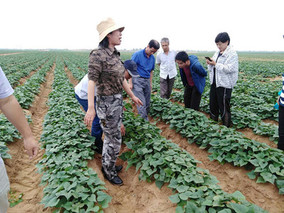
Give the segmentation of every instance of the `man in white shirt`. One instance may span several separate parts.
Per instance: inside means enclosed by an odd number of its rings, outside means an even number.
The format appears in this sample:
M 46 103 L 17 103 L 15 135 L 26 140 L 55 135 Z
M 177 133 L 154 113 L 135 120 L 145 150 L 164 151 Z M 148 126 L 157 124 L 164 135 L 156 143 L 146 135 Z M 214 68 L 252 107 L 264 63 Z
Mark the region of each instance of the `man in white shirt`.
M 23 137 L 24 141 L 24 147 L 28 155 L 32 158 L 37 155 L 39 146 L 33 135 L 22 109 L 13 94 L 14 90 L 13 90 L 0 66 L 0 109 L 2 112 L 8 119 L 17 129 Z M 9 181 L 5 167 L 5 166 L 0 154 L 0 213 L 6 213 L 9 205 L 7 196 L 10 186 Z
M 161 44 L 163 51 L 157 55 L 157 62 L 156 62 L 160 67 L 160 94 L 161 98 L 164 98 L 169 99 L 171 94 L 177 72 L 175 61 L 176 52 L 174 51 L 170 51 L 169 46 L 169 39 L 167 38 L 162 38 L 161 40 Z

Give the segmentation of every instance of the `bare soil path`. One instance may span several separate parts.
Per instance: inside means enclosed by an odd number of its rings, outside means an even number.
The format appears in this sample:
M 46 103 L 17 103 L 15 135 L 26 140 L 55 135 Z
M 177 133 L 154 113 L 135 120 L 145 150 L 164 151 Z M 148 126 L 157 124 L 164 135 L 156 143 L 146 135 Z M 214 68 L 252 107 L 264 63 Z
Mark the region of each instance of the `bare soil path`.
M 43 187 L 39 186 L 41 179 L 41 175 L 37 173 L 36 165 L 41 158 L 44 153 L 44 150 L 41 150 L 37 157 L 31 161 L 24 151 L 23 142 L 22 140 L 18 140 L 14 142 L 9 144 L 10 153 L 13 158 L 5 160 L 5 162 L 11 186 L 11 190 L 17 194 L 23 193 L 23 201 L 17 205 L 12 208 L 8 208 L 8 213 L 18 213 L 22 212 L 25 213 L 31 212 L 29 213 L 51 212 L 50 210 L 43 210 L 43 205 L 40 204 L 41 200 L 43 196 Z M 40 91 L 38 95 L 29 110 L 33 123 L 30 125 L 33 133 L 37 140 L 39 140 L 42 133 L 44 117 L 48 110 L 46 103 L 47 102 L 49 93 L 52 91 L 52 85 L 54 77 L 53 73 L 55 68 L 55 64 L 51 70 L 47 73 L 46 82 L 41 85 Z
M 122 179 L 124 183 L 122 186 L 117 186 L 113 185 L 105 179 L 101 171 L 101 155 L 96 153 L 94 159 L 88 162 L 88 166 L 94 170 L 98 174 L 99 178 L 105 182 L 107 190 L 106 191 L 112 198 L 108 208 L 103 211 L 109 213 L 170 213 L 175 212 L 176 205 L 171 202 L 168 197 L 172 195 L 172 190 L 164 186 L 161 190 L 153 183 L 148 183 L 144 181 L 139 181 L 138 174 L 133 166 L 126 171 L 127 163 L 118 158 L 117 165 L 123 165 L 123 168 L 119 175 Z M 79 82 L 73 77 L 71 72 L 65 66 L 65 70 L 70 81 L 74 86 Z M 122 145 L 120 152 L 120 154 L 128 150 L 126 146 Z
M 0 54 L 0 56 L 11 55 L 17 54 L 21 54 L 23 52 L 17 52 L 13 53 L 8 53 Z
M 169 125 L 161 121 L 157 121 L 156 126 L 162 130 L 161 135 L 171 141 L 179 145 L 183 149 L 187 151 L 190 154 L 197 160 L 202 162 L 198 166 L 205 169 L 209 170 L 210 174 L 216 176 L 220 183 L 221 188 L 228 193 L 232 193 L 236 191 L 240 191 L 244 195 L 248 201 L 257 205 L 265 209 L 271 213 L 277 213 L 284 212 L 284 196 L 279 194 L 276 186 L 271 184 L 259 184 L 254 180 L 249 179 L 247 175 L 248 171 L 243 168 L 237 167 L 227 163 L 223 165 L 216 161 L 210 161 L 208 157 L 209 154 L 207 150 L 201 149 L 195 144 L 189 144 L 186 138 L 184 138 L 174 130 L 169 128 Z M 151 122 L 156 122 L 154 119 L 150 119 Z

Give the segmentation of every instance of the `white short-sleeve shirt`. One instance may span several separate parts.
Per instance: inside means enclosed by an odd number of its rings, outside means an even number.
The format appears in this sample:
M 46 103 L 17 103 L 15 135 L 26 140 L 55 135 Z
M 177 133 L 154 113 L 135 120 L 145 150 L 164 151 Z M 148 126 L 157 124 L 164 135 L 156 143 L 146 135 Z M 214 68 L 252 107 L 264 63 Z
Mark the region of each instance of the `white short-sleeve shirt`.
M 78 94 L 79 98 L 86 100 L 88 99 L 88 83 L 89 79 L 88 78 L 88 74 L 86 74 L 82 79 L 75 87 L 75 92 L 77 96 Z M 96 95 L 96 87 L 95 89 L 95 97 Z
M 0 99 L 2 99 L 8 97 L 13 94 L 14 91 L 4 73 L 1 67 L 0 68 Z M 6 171 L 4 163 L 0 154 L 0 190 L 0 194 L 5 193 L 9 190 L 9 182 Z
M 159 53 L 157 56 L 156 63 L 159 64 L 160 64 L 160 77 L 164 79 L 166 79 L 168 75 L 170 79 L 175 77 L 177 74 L 177 72 L 175 60 L 176 52 L 174 51 L 169 51 L 168 54 L 166 54 L 163 52 Z
M 6 98 L 7 97 L 13 94 L 14 91 L 5 75 L 1 67 L 0 68 L 0 99 Z

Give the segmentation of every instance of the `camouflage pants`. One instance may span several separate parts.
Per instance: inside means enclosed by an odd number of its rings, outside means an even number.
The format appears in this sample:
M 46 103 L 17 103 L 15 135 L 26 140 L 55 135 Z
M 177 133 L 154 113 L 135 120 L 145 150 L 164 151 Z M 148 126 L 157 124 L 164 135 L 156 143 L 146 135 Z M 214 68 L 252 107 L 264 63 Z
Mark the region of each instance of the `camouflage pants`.
M 110 96 L 97 96 L 97 114 L 100 120 L 100 124 L 103 130 L 104 136 L 104 142 L 102 154 L 102 166 L 108 178 L 112 178 L 118 174 L 115 169 L 115 165 L 120 149 L 122 140 L 120 127 L 121 127 L 123 112 L 123 99 L 121 94 L 118 94 Z

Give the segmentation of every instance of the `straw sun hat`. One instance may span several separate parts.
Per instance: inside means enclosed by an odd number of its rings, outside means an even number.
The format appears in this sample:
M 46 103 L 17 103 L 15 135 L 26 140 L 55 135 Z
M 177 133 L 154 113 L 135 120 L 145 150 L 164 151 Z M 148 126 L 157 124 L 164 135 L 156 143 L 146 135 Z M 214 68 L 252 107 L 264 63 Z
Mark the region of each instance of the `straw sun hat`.
M 105 20 L 100 22 L 97 26 L 97 30 L 99 34 L 99 42 L 100 42 L 110 33 L 118 29 L 122 32 L 124 30 L 124 26 L 116 24 L 113 19 L 109 18 L 108 18 Z

